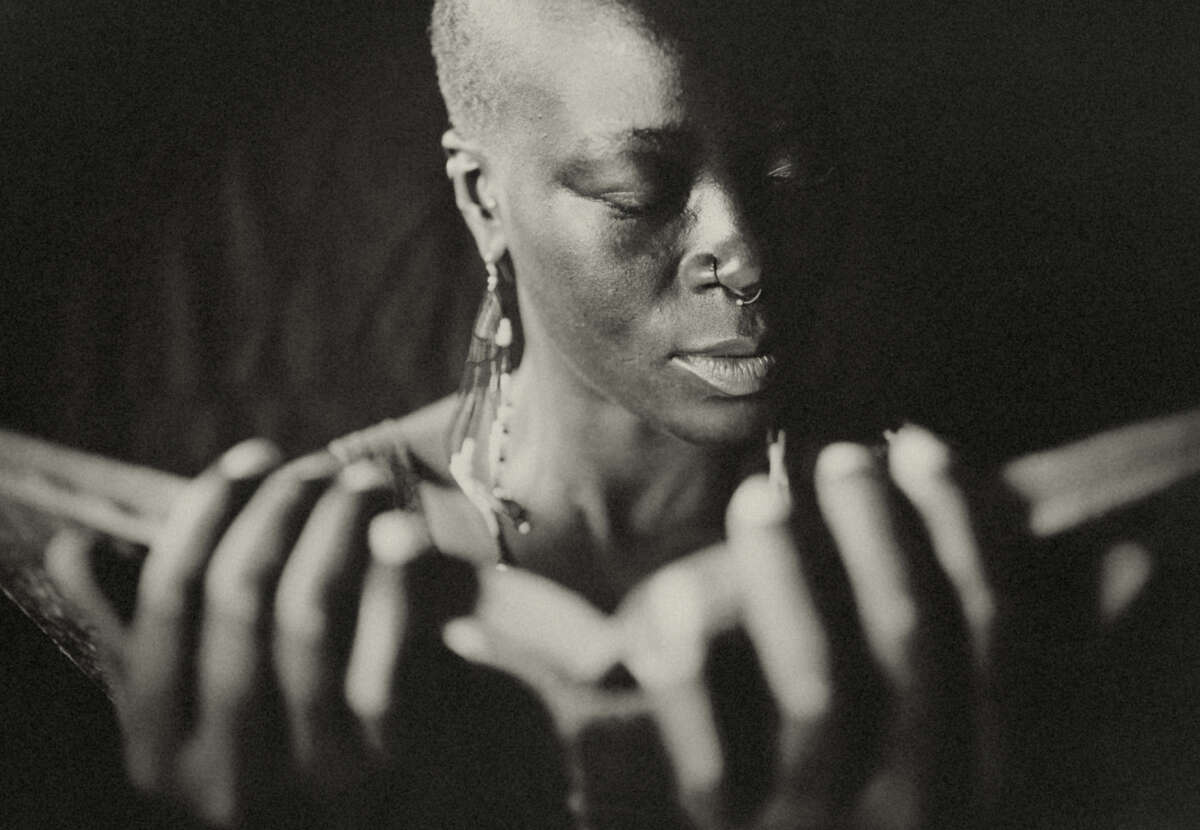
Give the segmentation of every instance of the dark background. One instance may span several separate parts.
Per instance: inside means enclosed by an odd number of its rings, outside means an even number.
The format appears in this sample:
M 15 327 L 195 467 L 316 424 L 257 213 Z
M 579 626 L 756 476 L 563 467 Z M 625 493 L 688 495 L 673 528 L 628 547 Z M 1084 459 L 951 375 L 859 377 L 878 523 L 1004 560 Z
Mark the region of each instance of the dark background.
M 0 423 L 189 475 L 241 437 L 267 434 L 295 453 L 381 418 L 401 414 L 452 389 L 483 278 L 444 182 L 437 139 L 445 123 L 424 38 L 425 4 L 360 1 L 320 10 L 287 3 L 0 2 Z M 842 4 L 830 30 L 844 179 L 852 206 L 840 280 L 822 289 L 813 319 L 795 323 L 819 334 L 805 363 L 814 403 L 832 418 L 920 418 L 984 457 L 1000 458 L 1119 421 L 1194 404 L 1200 299 L 1200 13 L 1189 3 L 943 3 Z M 26 827 L 125 820 L 132 814 L 103 700 L 4 602 L 0 672 L 0 808 Z M 1150 664 L 1178 658 L 1168 635 L 1147 630 L 1126 643 Z M 1157 723 L 1183 720 L 1183 736 L 1195 734 L 1193 714 L 1168 700 Z M 1191 757 L 1154 768 L 1160 781 L 1195 770 Z M 1084 799 L 1081 788 L 1062 784 L 1055 799 Z

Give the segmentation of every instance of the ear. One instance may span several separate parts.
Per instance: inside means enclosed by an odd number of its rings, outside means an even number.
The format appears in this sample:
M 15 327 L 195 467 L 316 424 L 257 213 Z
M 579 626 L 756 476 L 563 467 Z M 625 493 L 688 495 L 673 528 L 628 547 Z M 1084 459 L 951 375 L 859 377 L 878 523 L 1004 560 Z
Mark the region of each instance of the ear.
M 457 206 L 473 236 L 480 254 L 485 261 L 497 262 L 507 249 L 507 238 L 503 222 L 498 212 L 498 202 L 495 196 L 496 183 L 489 173 L 487 162 L 477 146 L 465 140 L 453 128 L 446 131 L 442 138 L 442 145 L 447 154 L 446 171 L 453 185 Z

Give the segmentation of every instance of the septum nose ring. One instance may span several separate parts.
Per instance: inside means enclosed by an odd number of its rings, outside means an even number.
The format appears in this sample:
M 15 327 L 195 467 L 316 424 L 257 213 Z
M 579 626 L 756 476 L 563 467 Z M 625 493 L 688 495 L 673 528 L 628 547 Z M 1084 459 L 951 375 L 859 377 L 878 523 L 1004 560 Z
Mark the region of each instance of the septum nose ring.
M 721 282 L 718 273 L 718 260 L 714 257 L 711 264 L 714 279 L 726 294 L 734 298 L 736 305 L 740 307 L 751 305 L 759 300 L 763 292 L 761 282 L 755 284 L 751 287 L 755 290 L 748 292 L 739 291 Z

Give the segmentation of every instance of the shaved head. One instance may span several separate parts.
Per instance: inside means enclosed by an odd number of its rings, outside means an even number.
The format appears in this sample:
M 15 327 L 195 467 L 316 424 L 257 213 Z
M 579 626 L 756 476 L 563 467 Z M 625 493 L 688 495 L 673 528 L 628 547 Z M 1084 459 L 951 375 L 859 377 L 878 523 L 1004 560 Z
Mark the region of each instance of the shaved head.
M 809 87 L 816 76 L 807 45 L 820 22 L 811 4 L 766 0 L 732 10 L 726 1 L 694 0 L 685 5 L 671 0 L 435 0 L 429 29 L 440 89 L 453 127 L 466 139 L 495 142 L 527 106 L 522 93 L 528 90 L 531 74 L 545 65 L 543 48 L 561 37 L 597 25 L 625 25 L 635 27 L 664 50 L 688 56 L 716 68 L 732 82 L 774 87 L 780 95 L 802 78 Z
M 489 3 L 481 3 L 476 0 L 437 0 L 434 5 L 430 29 L 432 51 L 436 62 L 438 82 L 453 127 L 465 136 L 477 137 L 491 131 L 503 106 L 504 90 L 512 84 L 511 69 L 501 58 L 502 47 L 496 43 L 496 34 L 488 31 Z M 505 2 L 493 4 L 508 6 L 516 4 Z

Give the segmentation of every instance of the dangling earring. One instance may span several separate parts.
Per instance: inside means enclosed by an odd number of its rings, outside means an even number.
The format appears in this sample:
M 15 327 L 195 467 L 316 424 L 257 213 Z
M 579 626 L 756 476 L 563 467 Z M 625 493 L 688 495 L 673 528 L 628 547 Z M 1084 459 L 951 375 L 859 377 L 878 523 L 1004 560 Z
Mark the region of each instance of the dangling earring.
M 486 263 L 488 276 L 485 294 L 473 326 L 463 379 L 460 385 L 457 407 L 450 434 L 450 472 L 464 493 L 480 512 L 500 550 L 502 562 L 509 559 L 498 517 L 505 516 L 521 534 L 530 532 L 531 526 L 523 507 L 509 497 L 502 485 L 502 470 L 506 458 L 512 410 L 511 350 L 513 342 L 512 321 L 505 315 L 502 294 L 504 288 L 496 261 L 489 259 Z M 475 474 L 480 435 L 485 437 L 486 480 Z

